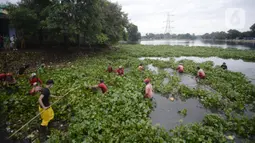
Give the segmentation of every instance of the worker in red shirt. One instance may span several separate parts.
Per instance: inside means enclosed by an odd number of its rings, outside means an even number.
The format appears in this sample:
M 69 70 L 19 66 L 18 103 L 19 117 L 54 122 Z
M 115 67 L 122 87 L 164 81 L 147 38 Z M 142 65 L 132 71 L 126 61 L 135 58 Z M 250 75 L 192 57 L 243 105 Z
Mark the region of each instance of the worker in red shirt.
M 13 76 L 12 73 L 2 73 L 4 74 L 0 74 L 0 76 L 1 84 L 6 88 L 7 94 L 11 94 L 17 91 L 18 91 L 18 86 L 14 86 L 16 85 L 16 80 Z
M 184 71 L 184 67 L 182 63 L 180 63 L 177 68 L 176 70 L 180 73 L 183 73 Z
M 113 72 L 113 69 L 110 63 L 109 63 L 108 67 L 106 71 L 110 73 Z
M 103 94 L 107 93 L 108 89 L 104 82 L 104 80 L 100 80 L 100 83 L 99 84 L 92 87 L 93 88 L 100 88 Z
M 6 77 L 6 73 L 1 73 L 0 76 L 0 81 L 4 81 Z
M 37 82 L 38 84 L 39 82 L 41 86 L 42 84 L 42 83 L 41 79 L 36 76 L 36 73 L 32 73 L 31 76 L 30 82 L 29 80 L 31 86 L 35 85 L 33 84 Z
M 0 76 L 0 87 L 3 87 L 4 86 L 6 77 L 6 73 L 1 73 Z
M 198 72 L 197 73 L 196 80 L 198 83 L 200 79 L 205 79 L 206 76 L 204 71 L 202 71 L 204 70 L 199 67 L 197 67 Z
M 36 81 L 34 84 L 33 82 L 33 87 L 30 91 L 29 94 L 33 96 L 37 94 L 35 93 L 40 93 L 40 92 L 42 89 L 42 87 L 38 85 L 38 84 Z
M 124 74 L 124 68 L 121 66 L 119 66 L 118 70 L 117 68 L 117 73 L 118 75 L 123 76 Z
M 153 95 L 153 90 L 151 82 L 150 84 L 150 79 L 148 78 L 147 77 L 144 81 L 144 82 L 146 85 L 145 89 L 145 93 L 144 98 L 147 98 L 152 99 Z

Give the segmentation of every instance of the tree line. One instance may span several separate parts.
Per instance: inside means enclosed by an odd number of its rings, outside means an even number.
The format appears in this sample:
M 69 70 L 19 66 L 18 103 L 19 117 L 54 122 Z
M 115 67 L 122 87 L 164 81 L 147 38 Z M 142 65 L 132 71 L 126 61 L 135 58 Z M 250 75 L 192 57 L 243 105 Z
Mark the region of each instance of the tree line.
M 248 40 L 255 39 L 255 24 L 254 24 L 250 27 L 250 31 L 241 32 L 235 29 L 231 29 L 226 32 L 223 31 L 219 32 L 206 33 L 200 36 L 193 34 L 188 33 L 184 34 L 170 34 L 168 33 L 162 34 L 163 33 L 159 34 L 148 33 L 144 36 L 142 36 L 143 41 L 144 40 L 149 40 L 172 39 L 182 39 L 193 40 L 198 38 L 207 39 L 216 39 L 220 40 L 231 39 L 243 39 Z
M 9 14 L 8 15 L 11 26 L 15 28 L 17 35 L 21 39 L 25 39 L 27 43 L 52 44 L 61 43 L 65 46 L 85 44 L 88 45 L 96 45 L 100 44 L 111 45 L 116 43 L 120 40 L 137 41 L 140 39 L 140 34 L 137 26 L 129 22 L 127 14 L 123 12 L 121 6 L 116 3 L 113 3 L 107 0 L 21 0 L 18 4 L 12 4 L 8 3 L 7 9 Z
M 196 36 L 197 35 L 188 33 L 184 34 L 169 34 L 171 33 L 159 34 L 148 33 L 144 36 L 142 36 L 142 39 L 146 40 L 150 40 L 157 39 L 155 40 L 166 39 L 188 39 L 192 40 L 196 39 Z
M 210 33 L 207 33 L 201 36 L 204 39 L 217 39 L 221 40 L 226 39 L 243 39 L 250 40 L 255 38 L 255 24 L 254 24 L 250 27 L 250 31 L 241 32 L 235 29 L 231 29 L 226 32 L 223 31 L 219 32 L 213 32 L 209 34 Z

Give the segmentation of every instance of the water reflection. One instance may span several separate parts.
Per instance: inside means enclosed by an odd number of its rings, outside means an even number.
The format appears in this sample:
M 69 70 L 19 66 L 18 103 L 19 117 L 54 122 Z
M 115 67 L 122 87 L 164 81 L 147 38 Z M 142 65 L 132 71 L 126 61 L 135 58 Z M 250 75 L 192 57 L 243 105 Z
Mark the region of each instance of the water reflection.
M 218 41 L 214 41 L 194 40 L 153 40 L 149 41 L 141 41 L 141 44 L 144 45 L 173 45 L 188 46 L 192 47 L 193 46 L 197 46 L 212 47 L 225 48 L 223 49 L 229 48 L 233 48 L 245 50 L 255 50 L 255 43 L 248 43 L 232 42 Z
M 160 124 L 161 127 L 163 127 L 168 130 L 171 129 L 180 124 L 179 122 L 181 118 L 182 119 L 184 124 L 196 122 L 201 122 L 206 114 L 212 113 L 210 111 L 204 108 L 202 104 L 196 99 L 192 98 L 185 101 L 177 100 L 176 100 L 172 102 L 159 94 L 154 94 L 153 96 L 156 103 L 156 106 L 150 115 L 152 122 L 153 125 Z M 187 109 L 187 116 L 184 117 L 177 112 L 184 109 Z
M 151 64 L 150 64 L 147 66 L 148 70 L 149 70 L 153 72 L 153 74 L 158 74 L 158 67 L 156 67 Z

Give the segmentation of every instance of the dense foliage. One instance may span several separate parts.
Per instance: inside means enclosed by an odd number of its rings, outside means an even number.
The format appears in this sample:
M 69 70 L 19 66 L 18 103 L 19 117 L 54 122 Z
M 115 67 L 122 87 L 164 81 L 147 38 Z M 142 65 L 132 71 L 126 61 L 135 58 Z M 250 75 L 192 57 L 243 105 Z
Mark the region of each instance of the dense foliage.
M 56 84 L 52 90 L 52 94 L 59 96 L 69 94 L 53 107 L 56 115 L 54 121 L 57 124 L 51 135 L 50 142 L 157 142 L 213 142 L 231 142 L 236 138 L 242 138 L 252 142 L 255 134 L 255 117 L 248 117 L 243 113 L 250 107 L 254 107 L 254 85 L 250 84 L 242 74 L 229 71 L 224 71 L 217 67 L 213 67 L 213 62 L 206 62 L 199 64 L 207 73 L 207 78 L 199 84 L 210 86 L 215 90 L 210 91 L 203 88 L 191 88 L 185 85 L 180 84 L 180 78 L 178 74 L 171 75 L 163 69 L 168 68 L 175 69 L 178 63 L 172 59 L 169 61 L 147 60 L 141 61 L 137 57 L 148 56 L 159 56 L 163 57 L 168 56 L 192 55 L 203 56 L 218 56 L 230 58 L 241 58 L 250 60 L 254 60 L 254 52 L 250 51 L 207 49 L 200 47 L 188 48 L 160 46 L 123 45 L 116 51 L 105 51 L 89 57 L 81 56 L 74 62 L 70 63 L 66 62 L 63 67 L 59 68 L 60 65 L 53 65 L 46 69 L 46 73 L 40 76 L 44 81 L 50 78 L 54 79 Z M 208 114 L 201 123 L 193 123 L 177 126 L 169 132 L 157 126 L 152 126 L 151 120 L 148 116 L 152 110 L 154 103 L 150 100 L 144 99 L 142 93 L 144 86 L 143 79 L 147 77 L 151 78 L 155 92 L 163 93 L 163 95 L 167 95 L 171 94 L 176 97 L 187 98 L 198 98 L 203 105 L 209 109 L 215 109 L 217 114 Z M 37 97 L 25 96 L 24 94 L 30 89 L 26 78 L 20 78 L 18 85 L 21 87 L 19 92 L 11 95 L 7 95 L 2 91 L 0 101 L 3 114 L 7 114 L 5 123 L 7 131 L 10 133 L 16 130 L 35 115 L 37 111 Z M 19 132 L 15 137 L 20 139 L 27 138 L 36 139 L 39 133 L 35 131 L 39 126 L 40 121 L 38 118 Z M 98 84 L 98 79 L 104 79 L 109 89 L 109 93 L 104 95 L 99 92 L 94 92 L 86 88 L 87 86 Z M 121 77 L 113 73 L 105 73 L 108 63 L 112 63 L 113 67 L 116 68 L 120 65 L 125 66 L 125 76 Z M 196 73 L 196 67 L 198 63 L 187 60 L 183 60 L 186 74 L 193 75 Z M 159 68 L 158 74 L 153 73 L 147 69 L 143 72 L 138 71 L 137 67 L 141 62 L 145 65 L 152 64 Z M 189 109 L 179 111 L 184 119 L 189 113 Z M 170 82 L 163 84 L 162 83 L 166 77 Z M 21 53 L 20 57 L 27 56 L 28 53 Z M 50 102 L 54 103 L 57 99 L 52 98 Z M 10 53 L 10 57 L 18 53 Z M 196 53 L 196 50 L 201 51 L 201 53 Z M 65 128 L 61 128 L 64 124 Z
M 17 4 L 9 4 L 8 8 L 9 16 L 12 27 L 16 28 L 17 32 L 18 38 L 24 38 L 28 41 L 27 43 L 59 43 L 64 43 L 64 45 L 68 47 L 70 44 L 74 44 L 78 45 L 83 44 L 106 44 L 110 45 L 115 43 L 122 39 L 123 39 L 123 35 L 130 26 L 136 27 L 136 34 L 138 31 L 137 27 L 133 24 L 129 23 L 127 15 L 122 11 L 121 6 L 116 3 L 113 3 L 107 0 L 39 0 L 35 1 L 27 0 L 22 0 Z M 132 37 L 134 31 L 130 31 L 129 36 L 130 40 L 138 40 L 134 34 L 135 38 Z

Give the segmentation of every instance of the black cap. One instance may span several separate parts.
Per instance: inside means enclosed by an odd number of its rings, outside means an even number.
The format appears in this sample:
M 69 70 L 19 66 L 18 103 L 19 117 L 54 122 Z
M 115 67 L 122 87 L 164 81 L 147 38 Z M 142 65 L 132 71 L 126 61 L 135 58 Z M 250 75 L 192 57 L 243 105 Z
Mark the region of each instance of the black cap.
M 50 79 L 50 81 L 49 79 L 46 83 L 46 85 L 54 84 L 54 81 Z
M 100 79 L 100 83 L 103 83 L 105 81 L 102 79 Z

